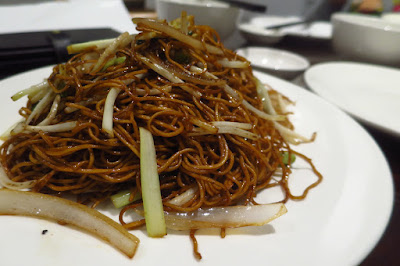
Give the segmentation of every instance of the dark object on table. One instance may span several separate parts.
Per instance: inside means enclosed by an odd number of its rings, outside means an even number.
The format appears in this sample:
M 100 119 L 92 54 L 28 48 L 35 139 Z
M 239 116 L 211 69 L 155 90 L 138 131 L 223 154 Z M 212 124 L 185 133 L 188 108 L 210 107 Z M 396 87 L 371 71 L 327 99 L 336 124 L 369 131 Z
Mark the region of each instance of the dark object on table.
M 245 10 L 250 11 L 261 13 L 265 13 L 267 10 L 267 6 L 262 4 L 252 3 L 250 3 L 238 0 L 216 0 L 219 1 L 228 3 L 232 6 L 240 8 Z
M 66 48 L 69 44 L 116 37 L 121 33 L 108 28 L 97 28 L 95 29 L 87 29 L 54 31 L 32 32 L 6 34 L 0 35 L 0 78 L 35 68 L 47 65 L 55 64 L 67 61 L 70 57 L 67 52 Z
M 299 21 L 292 22 L 280 24 L 268 26 L 265 27 L 265 29 L 279 29 L 285 27 L 293 26 L 295 25 L 306 24 L 312 21 L 301 20 Z

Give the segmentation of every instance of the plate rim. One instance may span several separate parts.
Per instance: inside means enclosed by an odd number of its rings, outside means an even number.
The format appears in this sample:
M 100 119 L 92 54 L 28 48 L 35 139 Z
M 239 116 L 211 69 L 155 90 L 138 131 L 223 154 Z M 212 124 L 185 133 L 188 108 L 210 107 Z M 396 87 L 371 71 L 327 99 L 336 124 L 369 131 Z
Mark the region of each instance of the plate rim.
M 388 71 L 396 71 L 400 73 L 400 69 L 384 65 L 379 65 L 371 63 L 360 62 L 348 61 L 341 61 L 333 61 L 318 63 L 313 65 L 307 69 L 304 73 L 304 80 L 307 88 L 326 100 L 339 108 L 357 120 L 358 120 L 367 125 L 392 136 L 396 137 L 400 137 L 400 130 L 397 131 L 380 124 L 375 121 L 372 121 L 366 118 L 352 112 L 330 100 L 321 95 L 320 91 L 317 87 L 319 86 L 314 86 L 310 80 L 310 76 L 315 71 L 319 70 L 319 68 L 328 66 L 333 65 L 347 65 L 347 66 L 368 68 L 370 69 Z

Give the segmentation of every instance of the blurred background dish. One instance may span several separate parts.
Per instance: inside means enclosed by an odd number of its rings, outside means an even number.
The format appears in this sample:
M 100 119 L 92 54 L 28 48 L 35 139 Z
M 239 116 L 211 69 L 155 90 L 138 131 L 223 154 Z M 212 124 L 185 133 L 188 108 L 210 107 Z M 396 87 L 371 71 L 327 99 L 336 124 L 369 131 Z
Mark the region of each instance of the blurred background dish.
M 251 43 L 265 44 L 268 45 L 277 43 L 281 41 L 286 34 L 281 30 L 277 29 L 266 29 L 266 27 L 271 26 L 282 24 L 286 23 L 297 22 L 301 21 L 301 18 L 296 16 L 256 16 L 254 17 L 250 17 L 249 20 L 245 19 L 239 23 L 238 27 L 239 31 L 246 40 Z
M 212 27 L 217 31 L 221 38 L 223 40 L 227 38 L 235 31 L 239 14 L 239 9 L 230 5 L 227 3 L 209 0 L 156 0 L 156 10 L 158 18 L 170 21 L 181 16 L 181 11 L 186 11 L 188 15 L 194 15 L 195 17 L 196 24 L 201 25 L 208 25 Z
M 331 40 L 332 30 L 331 23 L 328 21 L 323 21 L 303 22 L 303 18 L 295 16 L 281 16 L 265 15 L 263 16 L 254 16 L 250 18 L 247 21 L 243 20 L 239 23 L 238 28 L 243 37 L 249 42 L 252 43 L 270 45 L 278 43 L 286 36 L 294 36 L 306 39 L 325 40 Z M 298 22 L 298 24 L 274 29 L 268 29 L 268 27 L 291 23 L 295 23 Z
M 332 16 L 333 33 L 332 34 L 332 43 L 334 48 L 337 53 L 347 59 L 357 60 L 381 64 L 400 66 L 400 24 L 389 21 L 375 16 L 361 14 L 337 13 Z
M 266 72 L 285 79 L 292 79 L 296 77 L 305 71 L 310 65 L 309 61 L 305 58 L 297 54 L 282 50 L 263 47 L 245 47 L 247 48 L 238 49 L 237 53 L 250 61 L 252 66 L 254 69 Z
M 395 136 L 400 136 L 400 92 L 398 84 L 400 73 L 399 69 L 370 64 L 350 62 L 329 62 L 314 65 L 307 70 L 304 75 L 304 79 L 308 87 L 317 94 L 336 105 L 364 123 L 377 129 Z

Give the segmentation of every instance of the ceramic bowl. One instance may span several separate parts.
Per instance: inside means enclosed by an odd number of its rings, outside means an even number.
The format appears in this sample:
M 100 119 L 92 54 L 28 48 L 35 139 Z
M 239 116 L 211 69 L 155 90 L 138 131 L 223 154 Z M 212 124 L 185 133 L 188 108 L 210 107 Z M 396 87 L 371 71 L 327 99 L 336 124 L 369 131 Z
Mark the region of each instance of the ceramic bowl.
M 362 61 L 373 63 L 400 66 L 400 24 L 386 19 L 368 15 L 341 13 L 335 13 L 331 19 L 333 27 L 332 40 L 335 51 L 347 59 Z
M 238 49 L 237 52 L 240 55 L 244 57 L 251 62 L 253 69 L 266 72 L 281 78 L 288 79 L 288 80 L 293 79 L 303 73 L 310 65 L 309 61 L 305 58 L 297 54 L 283 50 L 261 47 L 245 47 L 247 48 Z
M 156 11 L 159 18 L 170 21 L 181 16 L 181 11 L 186 11 L 188 15 L 194 15 L 196 24 L 199 25 L 208 25 L 215 29 L 223 40 L 230 36 L 236 28 L 236 24 L 239 14 L 239 9 L 231 6 L 227 3 L 208 0 L 157 0 L 156 5 Z

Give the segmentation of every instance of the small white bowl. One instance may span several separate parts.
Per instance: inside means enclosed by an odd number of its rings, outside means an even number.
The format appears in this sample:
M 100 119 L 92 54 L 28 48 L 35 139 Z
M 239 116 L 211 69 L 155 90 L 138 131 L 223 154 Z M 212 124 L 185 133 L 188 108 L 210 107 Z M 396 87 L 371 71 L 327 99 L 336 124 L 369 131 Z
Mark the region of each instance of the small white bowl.
M 194 15 L 195 21 L 197 25 L 209 25 L 217 31 L 223 41 L 232 34 L 236 28 L 236 24 L 239 14 L 239 9 L 231 6 L 227 3 L 209 0 L 157 0 L 156 5 L 156 11 L 159 18 L 169 21 L 180 17 L 182 11 L 186 11 L 188 15 Z
M 292 79 L 298 76 L 304 72 L 310 65 L 309 61 L 305 58 L 297 54 L 290 52 L 282 50 L 270 48 L 258 47 L 249 47 L 245 48 L 239 49 L 235 52 L 244 57 L 251 62 L 252 69 L 263 71 L 285 79 Z
M 347 59 L 351 59 L 373 63 L 398 66 L 400 65 L 400 24 L 392 22 L 388 20 L 368 15 L 341 13 L 337 13 L 332 16 L 333 31 L 332 38 L 333 47 L 337 53 L 343 56 Z

